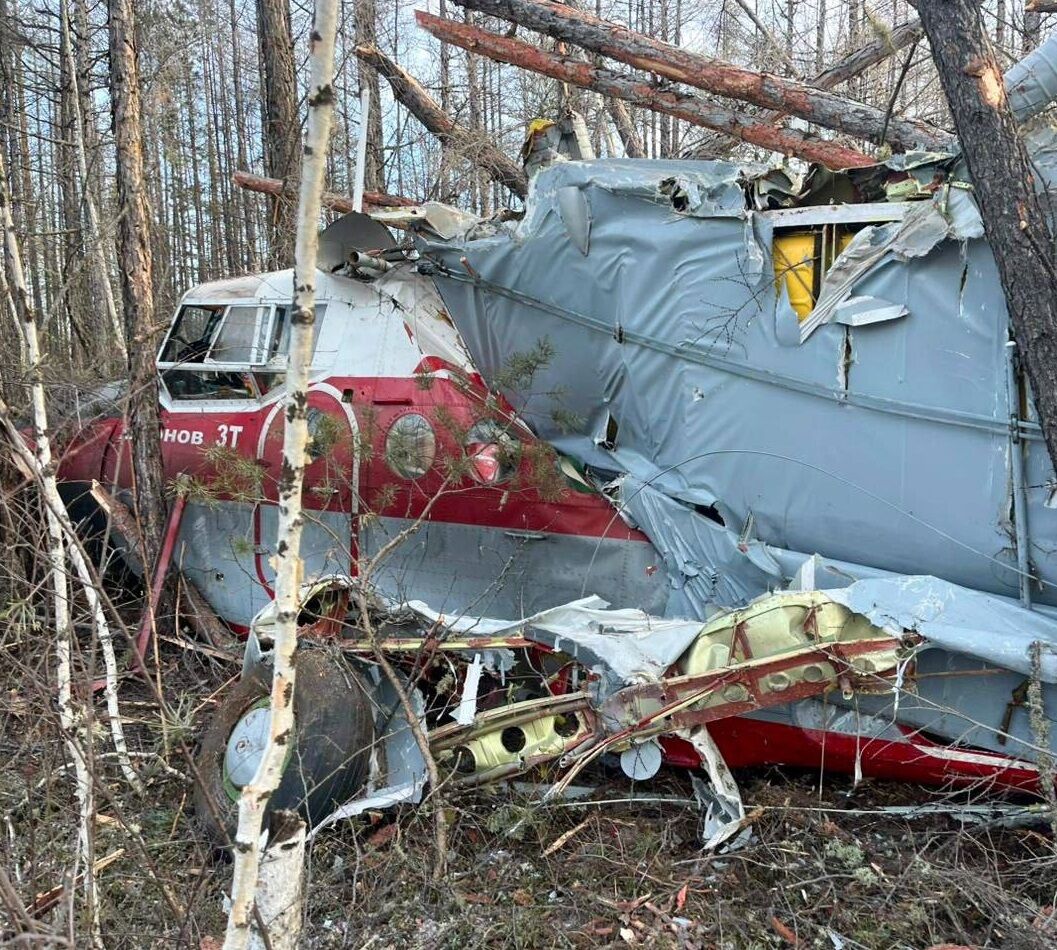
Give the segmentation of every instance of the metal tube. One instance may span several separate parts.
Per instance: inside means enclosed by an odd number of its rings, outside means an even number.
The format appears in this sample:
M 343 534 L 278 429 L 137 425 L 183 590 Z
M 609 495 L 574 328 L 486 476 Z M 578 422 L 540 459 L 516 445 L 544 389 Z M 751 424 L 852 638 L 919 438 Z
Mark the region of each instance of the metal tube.
M 1016 344 L 1010 340 L 1006 345 L 1007 392 L 1010 428 L 1009 444 L 1012 500 L 1017 566 L 1021 604 L 1031 610 L 1031 577 L 1029 557 L 1029 539 L 1026 498 L 1024 489 L 1023 450 L 1020 436 L 1019 413 L 1020 391 L 1016 369 Z
M 363 203 L 365 183 L 367 139 L 369 132 L 370 89 L 365 83 L 361 91 L 360 102 L 360 121 L 359 136 L 357 142 L 357 153 L 356 176 L 353 203 L 353 211 L 358 212 L 363 212 Z
M 1057 96 L 1057 36 L 1056 34 L 1018 62 L 1005 73 L 1004 80 L 1010 108 L 1017 122 L 1024 122 L 1043 111 Z
M 187 500 L 186 492 L 180 489 L 176 495 L 151 585 L 149 598 L 135 643 L 134 667 L 138 672 L 145 673 L 146 650 L 154 625 L 153 612 L 159 601 L 164 583 L 169 569 Z

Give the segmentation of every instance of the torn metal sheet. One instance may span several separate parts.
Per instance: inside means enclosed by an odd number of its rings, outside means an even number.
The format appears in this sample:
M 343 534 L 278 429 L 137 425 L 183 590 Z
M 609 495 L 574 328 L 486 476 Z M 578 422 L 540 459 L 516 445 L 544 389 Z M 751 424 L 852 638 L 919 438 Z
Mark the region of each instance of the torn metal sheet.
M 694 621 L 665 620 L 634 609 L 613 610 L 598 596 L 591 596 L 514 621 L 456 615 L 452 618 L 438 613 L 422 602 L 411 602 L 406 606 L 423 617 L 456 633 L 485 637 L 509 635 L 523 631 L 537 641 L 575 657 L 586 665 L 599 665 L 615 674 L 623 682 L 659 678 L 686 649 L 701 631 L 701 623 Z
M 1041 680 L 1057 684 L 1057 620 L 1023 608 L 1018 604 L 954 585 L 933 576 L 912 576 L 861 580 L 839 589 L 826 592 L 833 599 L 882 628 L 898 630 L 916 630 L 934 646 L 980 658 L 998 667 L 1018 672 L 1026 676 L 1031 673 L 1030 646 L 1037 641 L 1044 645 L 1041 658 Z
M 473 367 L 464 345 L 444 309 L 443 302 L 433 286 L 417 279 L 404 268 L 395 268 L 388 271 L 373 284 L 379 292 L 393 301 L 399 309 L 403 320 L 414 340 L 422 352 L 442 359 L 451 366 L 468 374 L 473 373 Z
M 663 558 L 671 591 L 666 611 L 675 616 L 705 617 L 718 604 L 746 603 L 762 591 L 782 587 L 784 579 L 780 566 L 766 546 L 753 537 L 744 537 L 632 476 L 620 480 L 615 501 L 654 542 L 654 546 Z M 585 581 L 590 584 L 589 570 Z
M 814 174 L 800 193 L 804 210 L 838 201 L 832 220 L 813 225 L 838 252 L 823 270 L 813 318 L 799 322 L 771 259 L 775 235 L 803 225 L 781 221 L 786 211 L 754 210 L 756 174 L 725 163 L 606 161 L 558 164 L 539 173 L 523 219 L 449 241 L 420 237 L 423 265 L 437 285 L 479 370 L 488 382 L 505 381 L 508 361 L 546 342 L 553 356 L 523 392 L 508 387 L 503 393 L 537 433 L 601 481 L 632 477 L 664 500 L 653 513 L 629 512 L 663 555 L 673 590 L 668 615 L 737 605 L 781 585 L 812 552 L 849 566 L 852 576 L 935 573 L 958 585 L 1002 596 L 1019 595 L 1018 565 L 1028 548 L 1034 602 L 1057 606 L 1057 547 L 1045 541 L 1057 532 L 1057 509 L 1045 507 L 1054 478 L 1036 422 L 1009 400 L 1006 387 L 1008 319 L 996 269 L 957 157 L 919 154 L 840 176 Z M 583 195 L 591 210 L 590 249 L 585 257 L 560 219 L 557 194 L 568 187 Z M 1027 532 L 1019 546 L 1012 527 L 1011 420 L 1023 453 Z M 896 220 L 870 224 L 855 217 L 863 207 L 903 207 Z M 765 552 L 781 569 L 743 556 Z M 917 200 L 885 202 L 904 192 Z
M 859 231 L 839 255 L 825 275 L 815 307 L 800 325 L 800 340 L 805 341 L 820 325 L 834 320 L 842 304 L 846 306 L 856 284 L 869 272 L 886 259 L 903 262 L 926 255 L 943 240 L 982 236 L 982 228 L 978 231 L 979 213 L 973 217 L 966 204 L 974 205 L 965 190 L 955 189 L 958 198 L 955 204 L 956 216 L 948 213 L 945 190 L 933 200 L 914 203 L 901 221 L 867 227 Z M 899 316 L 909 312 L 903 302 L 859 296 L 859 300 L 876 300 L 872 319 L 867 319 L 865 312 L 860 310 L 858 324 L 866 324 L 893 317 L 879 315 L 878 311 Z
M 703 764 L 709 775 L 710 784 L 706 785 L 697 775 L 692 775 L 694 792 L 702 811 L 700 835 L 705 850 L 714 850 L 725 844 L 732 850 L 745 842 L 751 835 L 751 829 L 747 826 L 744 806 L 738 786 L 720 751 L 704 726 L 698 726 L 691 730 L 682 730 L 676 734 L 690 743 L 701 756 Z

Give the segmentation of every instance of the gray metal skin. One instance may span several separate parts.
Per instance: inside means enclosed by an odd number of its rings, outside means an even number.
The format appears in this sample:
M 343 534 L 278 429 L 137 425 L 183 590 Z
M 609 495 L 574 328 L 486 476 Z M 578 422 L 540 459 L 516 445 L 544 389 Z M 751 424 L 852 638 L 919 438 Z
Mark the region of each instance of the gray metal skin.
M 856 284 L 854 293 L 905 305 L 907 316 L 863 326 L 823 323 L 804 343 L 779 341 L 777 328 L 797 318 L 776 288 L 771 258 L 772 214 L 750 211 L 739 169 L 728 164 L 616 161 L 555 164 L 536 177 L 525 221 L 452 241 L 423 240 L 423 254 L 440 265 L 432 275 L 480 372 L 495 379 L 510 358 L 548 340 L 554 355 L 533 382 L 534 395 L 509 393 L 539 436 L 600 471 L 627 473 L 683 506 L 714 506 L 727 530 L 740 537 L 746 529 L 770 546 L 904 574 L 934 574 L 967 587 L 1015 598 L 1019 593 L 1011 502 L 1010 406 L 1006 389 L 1008 318 L 994 262 L 983 240 L 943 240 L 920 258 L 885 257 Z M 1057 510 L 1046 506 L 1053 473 L 1035 424 L 1023 423 L 1030 561 L 1042 583 L 1034 595 L 1042 603 L 1057 604 L 1057 553 L 1047 541 L 1057 536 Z M 582 191 L 592 226 L 587 254 L 576 248 L 558 210 L 558 194 L 569 186 Z M 663 182 L 676 177 L 691 182 L 702 196 L 698 205 L 680 213 L 662 193 Z M 615 445 L 605 442 L 616 424 Z
M 980 623 L 950 629 L 928 667 L 963 663 L 951 650 L 1006 666 L 1010 659 L 988 655 L 990 608 L 1022 625 L 1026 636 L 1057 648 L 1057 626 L 1049 618 L 1057 601 L 1057 509 L 1050 506 L 1055 477 L 1035 421 L 1018 419 L 1018 396 L 1007 387 L 1009 326 L 997 271 L 968 191 L 954 188 L 933 198 L 947 225 L 909 233 L 900 224 L 878 225 L 873 240 L 888 242 L 845 295 L 866 301 L 847 319 L 838 307 L 803 340 L 785 292 L 776 290 L 771 239 L 791 215 L 762 209 L 762 172 L 725 163 L 610 160 L 556 163 L 535 176 L 523 221 L 480 226 L 452 239 L 421 234 L 422 270 L 431 274 L 481 374 L 499 379 L 513 354 L 528 353 L 545 341 L 552 355 L 527 393 L 507 392 L 537 434 L 617 483 L 617 498 L 662 554 L 674 590 L 667 614 L 702 617 L 787 585 L 813 552 L 832 568 L 835 588 L 859 579 L 934 575 L 946 595 L 984 612 Z M 925 680 L 916 713 L 902 706 L 908 722 L 958 742 L 985 716 L 972 742 L 1009 753 L 994 735 L 986 742 L 979 733 L 998 729 L 1017 673 Z M 949 157 L 907 156 L 901 161 L 919 181 L 955 164 Z M 877 607 L 912 623 L 916 617 L 896 584 L 881 590 Z M 1021 750 L 1031 744 L 1026 722 L 1013 718 Z M 1034 580 L 1022 585 L 1018 562 L 1029 567 Z M 906 216 L 922 220 L 918 201 Z M 864 206 L 848 205 L 851 220 Z
M 1051 36 L 1048 40 L 1022 59 L 1007 71 L 1004 77 L 1009 106 L 1018 122 L 1025 122 L 1042 112 L 1057 96 L 1057 37 Z
M 398 601 L 420 600 L 441 613 L 516 619 L 592 594 L 598 594 L 617 607 L 632 606 L 658 616 L 666 611 L 672 592 L 655 548 L 649 544 L 554 533 L 509 531 L 486 526 L 431 521 L 425 523 L 381 563 L 371 579 L 381 593 Z M 413 525 L 411 520 L 389 517 L 370 518 L 360 531 L 360 546 L 367 558 L 372 556 L 391 538 Z

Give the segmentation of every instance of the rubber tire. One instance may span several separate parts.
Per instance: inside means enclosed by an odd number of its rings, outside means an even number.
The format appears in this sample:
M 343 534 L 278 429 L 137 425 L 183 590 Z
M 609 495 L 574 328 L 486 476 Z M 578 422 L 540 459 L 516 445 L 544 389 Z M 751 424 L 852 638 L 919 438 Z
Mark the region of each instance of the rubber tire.
M 295 732 L 292 750 L 279 784 L 268 805 L 264 824 L 272 813 L 283 808 L 298 812 L 310 827 L 347 800 L 366 782 L 369 772 L 370 752 L 375 736 L 373 708 L 361 678 L 341 656 L 331 651 L 301 648 L 296 655 Z M 234 841 L 238 810 L 237 802 L 232 801 L 224 784 L 223 765 L 228 738 L 241 717 L 270 692 L 270 668 L 264 668 L 261 676 L 244 677 L 225 697 L 203 737 L 196 762 L 200 781 L 195 783 L 194 800 L 196 815 L 206 834 L 220 846 Z

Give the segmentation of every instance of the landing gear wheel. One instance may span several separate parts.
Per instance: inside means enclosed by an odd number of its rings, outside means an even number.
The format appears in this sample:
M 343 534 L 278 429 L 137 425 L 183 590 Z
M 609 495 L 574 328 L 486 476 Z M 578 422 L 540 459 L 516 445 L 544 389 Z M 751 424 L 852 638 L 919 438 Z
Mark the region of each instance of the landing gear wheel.
M 297 811 L 310 827 L 354 795 L 368 777 L 371 744 L 374 740 L 373 708 L 362 680 L 345 660 L 331 651 L 303 649 L 296 655 L 295 729 L 279 785 L 269 803 L 265 819 L 279 808 Z M 197 762 L 201 783 L 195 783 L 194 800 L 196 813 L 207 834 L 220 845 L 235 840 L 240 789 L 251 780 L 259 762 L 270 727 L 270 670 L 264 669 L 263 676 L 244 677 L 224 699 L 202 740 Z

